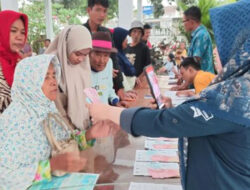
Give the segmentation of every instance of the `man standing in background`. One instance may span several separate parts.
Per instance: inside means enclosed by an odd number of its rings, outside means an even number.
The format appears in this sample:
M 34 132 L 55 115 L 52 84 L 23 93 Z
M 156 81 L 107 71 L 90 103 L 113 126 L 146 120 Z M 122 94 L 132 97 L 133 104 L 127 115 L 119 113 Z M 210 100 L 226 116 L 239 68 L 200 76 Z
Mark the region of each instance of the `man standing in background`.
M 44 54 L 44 53 L 49 46 L 51 41 L 50 39 L 45 39 L 44 42 L 44 47 L 39 49 L 39 53 L 37 54 Z
M 201 16 L 202 18 L 201 12 L 199 8 L 195 6 L 193 6 L 184 11 L 183 21 L 184 27 L 187 32 L 191 32 L 191 42 L 188 51 L 188 56 L 190 57 L 194 57 L 194 58 L 197 62 L 197 64 L 201 64 L 201 70 L 209 72 L 213 74 L 215 73 L 214 71 L 213 56 L 212 41 L 210 36 L 207 30 L 204 25 L 201 24 Z M 188 88 L 190 84 L 189 84 L 186 80 L 182 85 L 173 87 L 172 90 L 184 90 Z
M 184 12 L 183 21 L 184 27 L 187 32 L 191 32 L 191 42 L 188 51 L 188 56 L 191 56 L 196 58 L 201 64 L 201 70 L 209 72 L 214 73 L 213 58 L 212 40 L 206 28 L 201 23 L 201 12 L 199 8 L 194 6 L 193 6 L 189 8 Z
M 129 35 L 131 36 L 132 40 L 132 42 L 130 43 L 125 51 L 126 56 L 130 62 L 134 65 L 136 72 L 136 76 L 138 77 L 142 74 L 143 70 L 143 68 L 151 63 L 149 48 L 141 41 L 144 34 L 144 30 L 143 25 L 140 21 L 136 20 L 132 22 L 131 27 L 129 31 Z
M 150 43 L 149 39 L 151 32 L 152 27 L 148 24 L 146 24 L 148 23 L 144 24 L 144 35 L 142 37 L 142 42 L 146 44 L 144 45 L 147 45 L 150 50 L 152 47 L 151 43 Z

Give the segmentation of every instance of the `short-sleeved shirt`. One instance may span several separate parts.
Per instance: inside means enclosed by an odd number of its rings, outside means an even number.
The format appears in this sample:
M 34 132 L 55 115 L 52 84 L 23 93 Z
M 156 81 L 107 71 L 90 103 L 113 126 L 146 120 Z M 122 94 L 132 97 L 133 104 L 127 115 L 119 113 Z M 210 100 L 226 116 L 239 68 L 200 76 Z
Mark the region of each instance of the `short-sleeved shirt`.
M 201 70 L 199 71 L 198 71 L 194 79 L 194 80 L 193 84 L 195 89 L 195 93 L 197 94 L 199 93 L 209 85 L 215 77 L 215 75 L 209 72 L 205 72 Z
M 196 57 L 200 57 L 201 61 L 201 70 L 209 72 L 214 73 L 213 58 L 212 41 L 210 36 L 206 28 L 202 25 L 201 25 L 198 27 L 192 32 L 191 37 L 191 42 L 190 46 L 188 50 L 188 56 Z

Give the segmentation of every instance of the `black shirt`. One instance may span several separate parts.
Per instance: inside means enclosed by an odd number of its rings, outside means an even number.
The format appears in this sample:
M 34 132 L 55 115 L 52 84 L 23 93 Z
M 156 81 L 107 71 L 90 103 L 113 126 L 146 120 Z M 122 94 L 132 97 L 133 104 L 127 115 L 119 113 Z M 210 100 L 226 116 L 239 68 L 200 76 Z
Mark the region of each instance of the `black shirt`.
M 133 64 L 136 70 L 136 76 L 138 76 L 143 72 L 143 68 L 151 63 L 150 54 L 149 48 L 142 42 L 139 42 L 137 45 L 132 47 L 129 44 L 128 46 L 125 50 L 126 57 L 127 57 L 129 61 Z

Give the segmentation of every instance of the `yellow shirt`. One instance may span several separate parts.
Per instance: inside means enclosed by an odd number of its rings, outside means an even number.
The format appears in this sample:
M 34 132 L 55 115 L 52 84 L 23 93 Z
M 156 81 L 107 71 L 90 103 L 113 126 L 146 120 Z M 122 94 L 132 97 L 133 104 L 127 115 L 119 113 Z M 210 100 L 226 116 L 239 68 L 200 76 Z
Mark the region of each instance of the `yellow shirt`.
M 195 89 L 195 93 L 198 94 L 210 84 L 215 77 L 215 75 L 209 72 L 205 72 L 201 70 L 199 71 L 198 71 L 194 79 L 194 82 L 193 82 Z
M 178 54 L 176 51 L 175 58 L 176 64 L 179 66 L 180 65 L 182 61 L 182 57 L 187 57 L 187 53 L 185 48 L 183 51 L 182 49 L 182 52 Z M 181 51 L 180 49 L 179 52 Z

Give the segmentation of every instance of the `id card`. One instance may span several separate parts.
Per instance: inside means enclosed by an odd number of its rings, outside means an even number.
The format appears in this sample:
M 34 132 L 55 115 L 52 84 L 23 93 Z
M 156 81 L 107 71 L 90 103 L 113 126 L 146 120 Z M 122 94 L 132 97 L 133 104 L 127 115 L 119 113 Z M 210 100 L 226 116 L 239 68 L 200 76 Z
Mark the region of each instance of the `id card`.
M 92 103 L 101 103 L 101 102 L 100 98 L 97 92 L 94 88 L 85 88 L 84 91 L 85 95 L 86 93 L 87 98 L 87 102 Z

